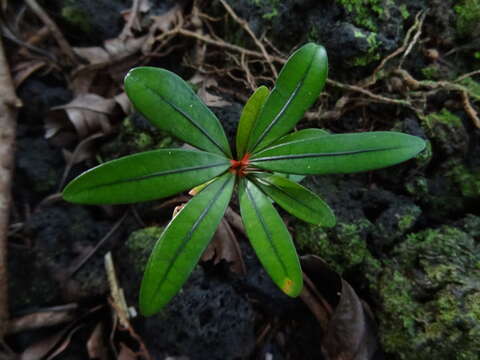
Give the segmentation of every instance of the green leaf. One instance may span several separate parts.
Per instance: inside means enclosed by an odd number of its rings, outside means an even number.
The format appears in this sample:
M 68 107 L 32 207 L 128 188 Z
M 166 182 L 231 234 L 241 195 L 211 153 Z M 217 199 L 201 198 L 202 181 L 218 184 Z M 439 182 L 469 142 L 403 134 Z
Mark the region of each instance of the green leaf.
M 160 149 L 131 155 L 105 163 L 85 172 L 68 184 L 63 193 L 64 199 L 71 202 L 86 204 L 124 204 L 157 199 L 170 196 L 205 182 L 226 171 L 230 166 L 230 161 L 226 158 L 218 155 L 205 152 L 179 149 Z
M 221 154 L 231 157 L 231 152 L 226 135 L 218 119 L 196 95 L 185 81 L 175 74 L 167 70 L 153 67 L 138 67 L 131 70 L 125 78 L 125 90 L 136 109 L 144 115 L 153 124 L 160 129 L 168 132 L 180 139 L 200 149 L 214 153 Z
M 362 133 L 327 135 L 320 137 L 280 144 L 264 150 L 252 156 L 250 163 L 256 167 L 273 171 L 298 174 L 320 174 L 349 173 L 372 170 L 397 164 L 415 156 L 424 149 L 425 143 L 421 138 L 397 132 L 368 132 Z
M 283 292 L 292 297 L 298 296 L 303 288 L 303 283 L 302 272 L 298 258 L 291 236 L 286 227 L 282 219 L 271 203 L 269 198 L 250 181 L 243 179 L 240 184 L 241 185 L 239 194 L 241 214 L 248 237 L 260 261 L 271 278 Z
M 324 86 L 327 77 L 328 67 L 328 62 L 325 49 L 321 46 L 310 42 L 293 53 L 281 71 L 275 86 L 265 103 L 249 140 L 248 151 L 252 153 L 261 150 L 272 142 L 290 131 L 303 116 L 306 110 L 315 102 Z
M 320 136 L 324 136 L 330 134 L 326 130 L 315 128 L 307 128 L 291 133 L 280 138 L 271 143 L 269 146 L 270 147 L 280 144 L 295 141 L 316 138 Z
M 332 228 L 335 224 L 335 217 L 329 206 L 320 198 L 314 193 L 308 189 L 284 177 L 275 175 L 271 175 L 264 177 L 259 177 L 255 178 L 255 183 L 262 190 L 280 206 L 286 211 L 304 221 Z
M 203 190 L 189 201 L 185 206 L 172 220 L 162 234 L 154 248 L 146 267 L 140 290 L 140 311 L 146 316 L 154 314 L 167 304 L 180 289 L 191 273 L 214 234 L 223 216 L 231 197 L 234 185 L 234 174 L 226 173 L 210 184 Z
M 236 141 L 237 159 L 241 159 L 245 153 L 245 150 L 253 128 L 256 121 L 266 99 L 269 94 L 269 89 L 265 86 L 259 86 L 253 94 L 248 100 L 245 106 L 242 111 L 237 130 Z

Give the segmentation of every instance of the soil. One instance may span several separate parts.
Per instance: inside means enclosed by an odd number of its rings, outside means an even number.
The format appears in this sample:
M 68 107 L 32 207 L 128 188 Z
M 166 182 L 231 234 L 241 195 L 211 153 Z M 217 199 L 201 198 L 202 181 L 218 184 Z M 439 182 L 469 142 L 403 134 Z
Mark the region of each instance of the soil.
M 137 308 L 139 286 L 149 253 L 180 200 L 164 199 L 131 206 L 83 206 L 66 203 L 57 195 L 68 180 L 103 161 L 146 150 L 185 145 L 153 127 L 137 112 L 126 114 L 120 103 L 112 103 L 101 119 L 88 124 L 85 135 L 66 114 L 59 123 L 53 110 L 76 99 L 83 90 L 110 100 L 122 92 L 121 80 L 129 68 L 140 65 L 162 66 L 187 79 L 199 73 L 214 82 L 191 85 L 198 91 L 204 86 L 209 96 L 218 97 L 228 104 L 209 104 L 221 121 L 232 143 L 241 109 L 252 90 L 252 84 L 272 86 L 273 76 L 265 59 L 257 58 L 249 64 L 251 74 L 245 72 L 238 53 L 177 34 L 163 40 L 164 46 L 135 50 L 94 74 L 84 86 L 71 74 L 77 67 L 66 60 L 51 34 L 34 46 L 54 55 L 58 63 L 33 72 L 16 89 L 24 104 L 18 116 L 15 173 L 8 245 L 9 307 L 12 320 L 68 303 L 76 306 L 75 319 L 56 345 L 44 354 L 33 346 L 61 333 L 67 324 L 55 324 L 8 335 L 6 341 L 16 355 L 31 351 L 41 359 L 145 358 L 143 344 L 153 359 L 385 359 L 400 360 L 447 359 L 478 360 L 480 352 L 480 126 L 475 123 L 475 111 L 480 113 L 480 2 L 476 0 L 447 1 L 439 0 L 335 0 L 318 2 L 313 0 L 230 0 L 226 2 L 264 44 L 273 57 L 287 55 L 299 45 L 312 40 L 325 46 L 330 59 L 329 83 L 312 110 L 297 128 L 318 127 L 334 133 L 386 130 L 400 131 L 424 138 L 428 148 L 412 161 L 383 170 L 351 175 L 310 176 L 301 181 L 333 207 L 338 223 L 332 230 L 310 225 L 281 212 L 293 235 L 299 254 L 320 256 L 331 270 L 349 284 L 370 310 L 372 324 L 369 335 L 375 345 L 369 354 L 326 355 L 325 331 L 301 298 L 291 299 L 278 290 L 261 267 L 246 238 L 235 228 L 247 273 L 237 274 L 226 260 L 200 262 L 182 290 L 162 312 L 152 317 L 132 316 L 130 330 L 119 327 L 117 310 L 112 304 L 104 257 L 110 251 L 128 307 Z M 130 0 L 72 1 L 41 2 L 72 47 L 103 47 L 105 40 L 117 38 L 126 24 L 122 12 L 131 8 Z M 176 5 L 192 31 L 215 34 L 229 44 L 259 51 L 241 25 L 231 18 L 220 1 L 192 1 L 149 0 L 134 36 L 147 35 L 155 16 L 162 19 Z M 4 42 L 12 66 L 44 55 L 8 39 Z M 44 25 L 29 9 L 16 30 L 27 40 Z M 93 355 L 87 344 L 98 324 L 103 324 L 102 355 Z M 400 54 L 381 66 L 382 60 L 404 45 L 405 39 L 410 40 Z M 420 20 L 421 26 L 416 41 L 408 33 Z M 52 124 L 60 124 L 56 136 L 45 137 Z M 82 141 L 86 142 L 74 162 L 71 155 Z M 15 3 L 8 11 L 18 15 L 23 8 Z M 98 128 L 103 130 L 101 137 L 86 141 Z M 378 96 L 408 102 L 409 106 L 393 101 L 378 100 Z M 324 287 L 326 300 L 339 296 Z M 368 90 L 360 91 L 340 85 L 349 84 Z M 473 113 L 464 105 L 467 92 Z M 439 84 L 462 84 L 462 90 Z M 402 76 L 401 67 L 416 83 Z M 375 84 L 366 85 L 374 73 Z M 478 71 L 458 82 L 462 75 Z

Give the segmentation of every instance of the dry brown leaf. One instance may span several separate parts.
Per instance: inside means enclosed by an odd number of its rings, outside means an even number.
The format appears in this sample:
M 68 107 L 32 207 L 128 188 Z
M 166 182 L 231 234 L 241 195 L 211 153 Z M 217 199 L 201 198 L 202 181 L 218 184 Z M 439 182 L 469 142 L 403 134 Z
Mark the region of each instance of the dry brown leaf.
M 245 274 L 246 270 L 242 255 L 241 250 L 236 237 L 229 223 L 223 218 L 212 240 L 205 251 L 202 256 L 202 261 L 208 261 L 212 260 L 214 264 L 217 264 L 224 259 L 229 264 L 232 271 L 238 274 Z
M 85 138 L 94 133 L 100 133 L 106 135 L 112 133 L 113 128 L 110 122 L 109 118 L 114 111 L 116 104 L 115 99 L 107 99 L 95 94 L 81 94 L 68 104 L 52 108 L 45 122 L 46 132 L 45 137 L 49 139 L 55 136 L 62 130 L 71 131 L 73 125 L 73 128 L 80 139 Z
M 25 315 L 21 317 L 13 319 L 10 322 L 8 332 L 11 334 L 18 333 L 27 330 L 32 330 L 44 327 L 48 327 L 68 322 L 74 319 L 77 307 L 77 304 L 71 304 L 62 306 L 40 310 L 34 313 Z
M 159 30 L 163 32 L 167 32 L 169 30 L 173 28 L 176 23 L 181 12 L 181 6 L 177 4 L 166 12 L 160 15 L 155 16 L 151 16 L 150 19 L 154 21 L 151 27 L 151 31 Z
M 207 89 L 212 87 L 216 87 L 218 84 L 216 80 L 211 77 L 207 77 L 198 73 L 192 77 L 192 78 L 188 81 L 195 85 L 199 85 L 199 90 L 198 88 L 197 94 L 207 106 L 216 107 L 223 107 L 231 105 L 231 103 L 225 100 L 220 96 L 214 94 L 208 91 Z
M 104 342 L 104 332 L 102 323 L 98 323 L 94 329 L 87 342 L 87 350 L 90 359 L 104 360 L 108 360 L 108 350 Z
M 370 313 L 352 287 L 334 271 L 330 269 L 327 263 L 317 256 L 310 255 L 301 257 L 302 267 L 315 286 L 314 291 L 322 296 L 332 306 L 333 311 L 326 327 L 326 333 L 321 340 L 322 351 L 326 360 L 368 360 L 373 359 L 379 349 L 375 323 Z M 317 305 L 323 307 L 323 303 Z
M 110 55 L 104 48 L 100 47 L 73 47 L 74 51 L 77 55 L 86 60 L 91 64 L 97 64 L 106 62 L 110 61 Z
M 46 66 L 46 62 L 42 60 L 33 60 L 29 61 L 26 61 L 18 64 L 12 69 L 14 86 L 17 88 L 28 78 L 34 73 L 42 68 Z
M 72 337 L 74 333 L 80 329 L 84 325 L 79 325 L 74 327 L 69 326 L 63 329 L 55 334 L 41 340 L 28 347 L 28 348 L 19 355 L 19 360 L 33 360 L 44 359 L 49 360 L 53 359 L 67 348 L 70 343 Z
M 107 40 L 104 41 L 103 47 L 75 47 L 74 50 L 77 55 L 87 60 L 90 65 L 95 65 L 109 63 L 126 57 L 134 54 L 140 50 L 147 38 L 147 36 L 142 36 L 137 38 L 129 37 L 125 39 L 116 38 Z
M 137 360 L 138 358 L 137 354 L 129 348 L 123 343 L 120 343 L 120 352 L 118 356 L 118 360 Z
M 120 94 L 115 96 L 114 98 L 117 103 L 121 108 L 126 115 L 132 114 L 134 109 L 133 110 L 133 105 L 132 103 L 125 92 L 123 92 Z

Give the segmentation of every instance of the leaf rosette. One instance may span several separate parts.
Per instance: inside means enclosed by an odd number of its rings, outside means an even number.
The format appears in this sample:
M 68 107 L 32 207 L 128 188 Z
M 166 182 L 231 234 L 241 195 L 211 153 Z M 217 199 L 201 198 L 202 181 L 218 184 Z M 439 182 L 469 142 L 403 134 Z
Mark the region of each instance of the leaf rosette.
M 395 132 L 377 132 L 346 134 L 330 134 L 320 129 L 306 129 L 290 133 L 309 107 L 316 101 L 325 84 L 328 71 L 328 62 L 325 48 L 310 42 L 294 52 L 282 69 L 272 92 L 263 86 L 259 87 L 250 98 L 243 109 L 236 134 L 235 151 L 231 150 L 225 133 L 218 119 L 181 78 L 168 70 L 150 67 L 133 68 L 125 77 L 125 89 L 135 108 L 154 125 L 193 146 L 194 150 L 162 149 L 132 155 L 102 164 L 82 174 L 67 185 L 62 195 L 68 201 L 85 204 L 125 204 L 164 198 L 195 187 L 196 194 L 170 222 L 155 245 L 146 267 L 140 293 L 140 310 L 145 315 L 151 315 L 162 309 L 182 287 L 211 240 L 230 202 L 234 189 L 238 189 L 241 216 L 249 239 L 260 261 L 274 282 L 286 294 L 295 298 L 303 289 L 301 266 L 290 234 L 273 203 L 302 220 L 327 227 L 335 226 L 335 216 L 327 204 L 313 192 L 291 179 L 294 175 L 348 173 L 373 170 L 397 164 L 416 156 L 425 146 L 425 142 L 417 137 Z

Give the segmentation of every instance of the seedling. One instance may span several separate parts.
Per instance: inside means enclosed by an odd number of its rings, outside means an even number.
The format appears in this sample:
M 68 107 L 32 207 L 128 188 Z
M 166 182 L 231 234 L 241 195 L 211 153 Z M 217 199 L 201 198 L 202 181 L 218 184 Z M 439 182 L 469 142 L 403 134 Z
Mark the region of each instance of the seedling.
M 85 204 L 124 204 L 163 198 L 198 186 L 197 193 L 170 222 L 156 244 L 146 267 L 140 293 L 140 310 L 145 315 L 152 315 L 164 307 L 180 289 L 194 268 L 215 232 L 237 185 L 241 214 L 248 237 L 259 259 L 274 282 L 287 295 L 294 297 L 299 295 L 303 287 L 300 263 L 290 234 L 272 202 L 304 221 L 329 227 L 334 226 L 335 217 L 328 205 L 314 193 L 279 173 L 304 175 L 360 172 L 390 166 L 412 158 L 424 148 L 425 144 L 421 138 L 394 132 L 377 132 L 346 134 L 329 134 L 319 129 L 306 129 L 288 134 L 319 95 L 326 81 L 328 66 L 325 48 L 310 42 L 294 52 L 284 66 L 272 91 L 263 86 L 259 87 L 247 102 L 241 116 L 236 137 L 236 150 L 234 154 L 218 119 L 198 98 L 187 83 L 168 70 L 150 67 L 133 68 L 125 77 L 125 89 L 134 106 L 157 127 L 192 145 L 197 150 L 165 149 L 149 151 L 125 157 L 102 164 L 82 174 L 71 182 L 64 191 L 63 196 L 68 201 Z

